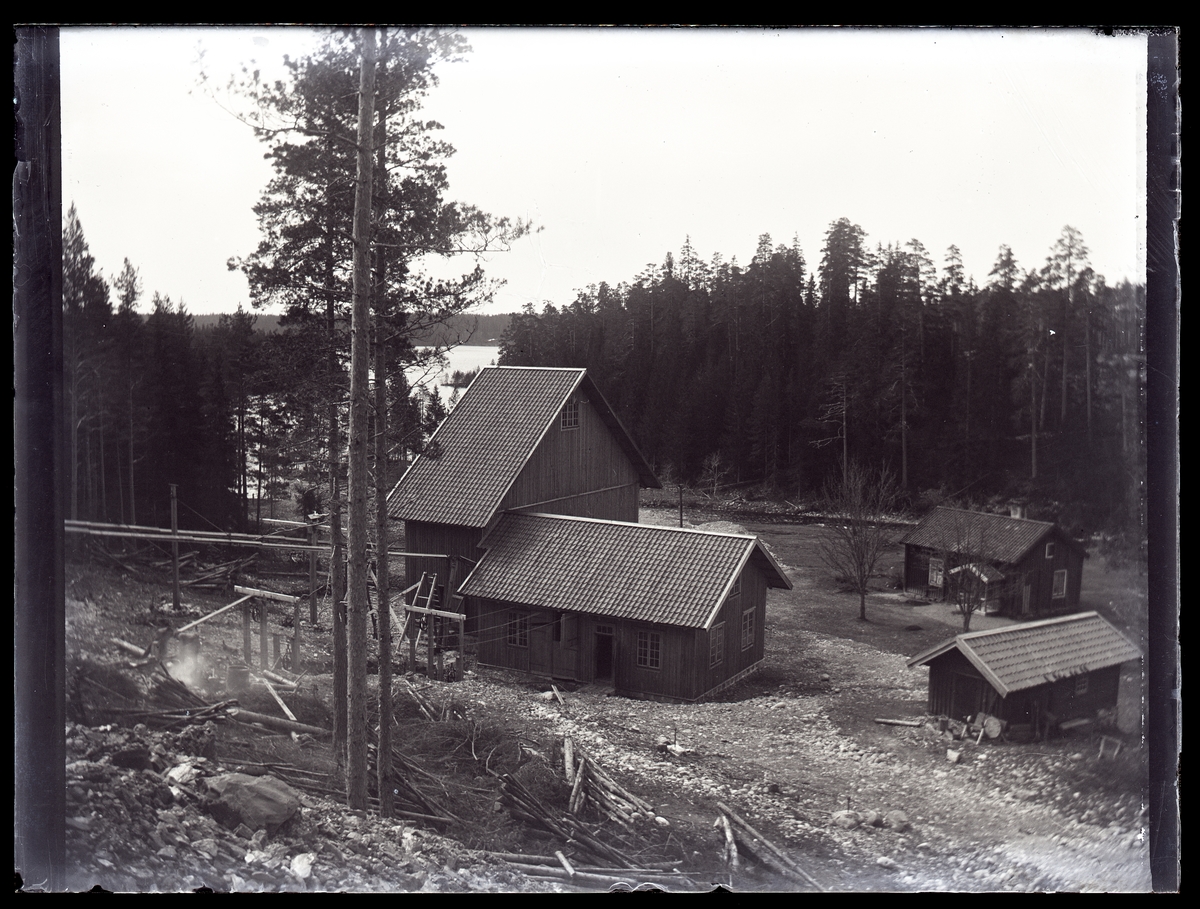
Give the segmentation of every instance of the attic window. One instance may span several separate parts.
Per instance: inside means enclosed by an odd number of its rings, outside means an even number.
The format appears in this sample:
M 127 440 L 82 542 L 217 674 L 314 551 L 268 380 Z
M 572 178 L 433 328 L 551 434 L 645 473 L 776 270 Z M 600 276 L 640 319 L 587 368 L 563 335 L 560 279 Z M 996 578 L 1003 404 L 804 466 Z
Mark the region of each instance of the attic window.
M 579 399 L 571 399 L 562 409 L 560 427 L 563 430 L 575 429 L 579 427 Z
M 742 589 L 742 584 L 741 575 L 739 574 L 734 580 L 728 595 L 729 598 L 735 598 L 741 595 Z
M 1053 559 L 1055 556 L 1055 542 L 1047 542 L 1045 548 L 1045 559 Z

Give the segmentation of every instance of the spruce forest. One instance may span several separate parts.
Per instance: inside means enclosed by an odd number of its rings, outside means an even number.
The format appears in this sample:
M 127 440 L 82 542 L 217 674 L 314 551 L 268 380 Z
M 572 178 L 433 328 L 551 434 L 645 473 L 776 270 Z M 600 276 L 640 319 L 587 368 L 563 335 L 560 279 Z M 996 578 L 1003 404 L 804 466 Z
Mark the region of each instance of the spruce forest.
M 628 283 L 587 287 L 570 306 L 524 307 L 502 340 L 501 364 L 587 367 L 666 482 L 712 487 L 758 484 L 777 496 L 810 496 L 848 461 L 888 469 L 896 475 L 909 506 L 919 508 L 952 500 L 983 505 L 990 498 L 1022 498 L 1036 511 L 1081 531 L 1107 533 L 1121 549 L 1140 540 L 1144 471 L 1142 341 L 1145 288 L 1124 282 L 1112 287 L 1090 268 L 1084 237 L 1068 225 L 1050 246 L 1045 262 L 1026 269 L 1002 246 L 983 288 L 964 275 L 958 248 L 946 250 L 941 268 L 918 240 L 869 248 L 864 229 L 844 217 L 829 225 L 816 269 L 797 245 L 777 245 L 764 233 L 747 268 L 716 255 L 705 263 L 689 243 Z

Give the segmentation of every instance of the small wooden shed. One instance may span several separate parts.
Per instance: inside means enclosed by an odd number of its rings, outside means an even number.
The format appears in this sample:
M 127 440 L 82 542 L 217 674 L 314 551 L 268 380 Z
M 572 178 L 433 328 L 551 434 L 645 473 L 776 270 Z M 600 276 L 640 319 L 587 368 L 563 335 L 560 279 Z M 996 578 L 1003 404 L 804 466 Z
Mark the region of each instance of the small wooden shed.
M 1140 650 L 1095 611 L 957 635 L 908 660 L 909 667 L 929 665 L 928 713 L 962 719 L 984 713 L 1013 724 L 1028 724 L 1036 733 L 1073 719 L 1094 718 L 1099 711 L 1115 709 L 1118 699 L 1121 664 L 1141 658 Z
M 971 575 L 982 581 L 987 611 L 1014 617 L 1034 618 L 1072 612 L 1078 609 L 1084 560 L 1088 557 L 1084 545 L 1072 539 L 1056 523 L 938 506 L 900 541 L 905 545 L 904 589 L 941 600 L 948 596 L 952 584 L 965 576 L 956 569 L 971 566 Z
M 792 588 L 789 579 L 757 537 L 546 514 L 505 513 L 483 540 L 484 555 L 457 591 L 465 600 L 468 634 L 476 636 L 478 662 L 548 677 L 609 684 L 620 695 L 673 701 L 695 701 L 711 695 L 754 672 L 763 661 L 767 588 Z

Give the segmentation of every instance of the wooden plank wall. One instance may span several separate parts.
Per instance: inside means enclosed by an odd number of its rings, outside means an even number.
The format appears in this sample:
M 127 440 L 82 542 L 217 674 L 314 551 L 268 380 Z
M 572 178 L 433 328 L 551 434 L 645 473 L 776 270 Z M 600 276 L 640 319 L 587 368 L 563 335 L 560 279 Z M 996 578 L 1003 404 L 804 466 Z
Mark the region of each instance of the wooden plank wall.
M 480 558 L 483 552 L 477 547 L 482 533 L 482 529 L 424 522 L 406 521 L 404 551 L 445 555 L 456 555 L 474 562 Z M 449 565 L 445 558 L 406 558 L 406 587 L 419 582 L 423 572 L 437 573 L 440 586 L 445 583 Z
M 563 430 L 556 419 L 501 503 L 500 510 L 509 510 L 532 506 L 532 510 L 606 519 L 637 522 L 638 475 L 622 448 L 589 402 L 582 400 L 579 407 L 580 418 L 578 428 Z M 560 502 L 556 500 L 593 493 L 598 490 L 609 490 L 605 495 L 588 495 L 580 502 Z

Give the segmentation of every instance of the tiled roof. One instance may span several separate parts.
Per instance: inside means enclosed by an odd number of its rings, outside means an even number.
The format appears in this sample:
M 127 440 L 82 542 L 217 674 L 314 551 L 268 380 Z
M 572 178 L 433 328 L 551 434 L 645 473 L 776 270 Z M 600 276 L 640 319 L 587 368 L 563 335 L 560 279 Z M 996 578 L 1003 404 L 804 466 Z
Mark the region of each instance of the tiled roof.
M 919 525 L 901 539 L 900 543 L 965 554 L 1011 564 L 1018 562 L 1047 534 L 1056 527 L 1053 523 L 944 507 L 938 507 L 921 521 Z M 1079 546 L 1063 534 L 1063 539 L 1070 545 Z
M 628 454 L 645 485 L 659 485 L 631 439 L 583 369 L 490 367 L 482 369 L 431 439 L 431 448 L 438 453 L 436 457 L 421 456 L 412 464 L 388 497 L 388 513 L 390 518 L 478 527 L 486 527 L 505 495 L 573 391 L 581 385 L 586 386 L 588 398 Z
M 755 536 L 703 532 L 662 526 L 536 514 L 505 513 L 481 544 L 487 552 L 461 586 L 458 593 L 533 606 L 688 627 L 708 627 L 738 571 L 751 558 L 762 569 L 770 586 L 791 588 L 790 581 Z
M 908 662 L 909 667 L 925 664 L 956 647 L 993 686 L 1001 696 L 1063 678 L 1079 675 L 1139 658 L 1141 652 L 1097 612 L 1089 612 L 958 635 L 915 657 Z

